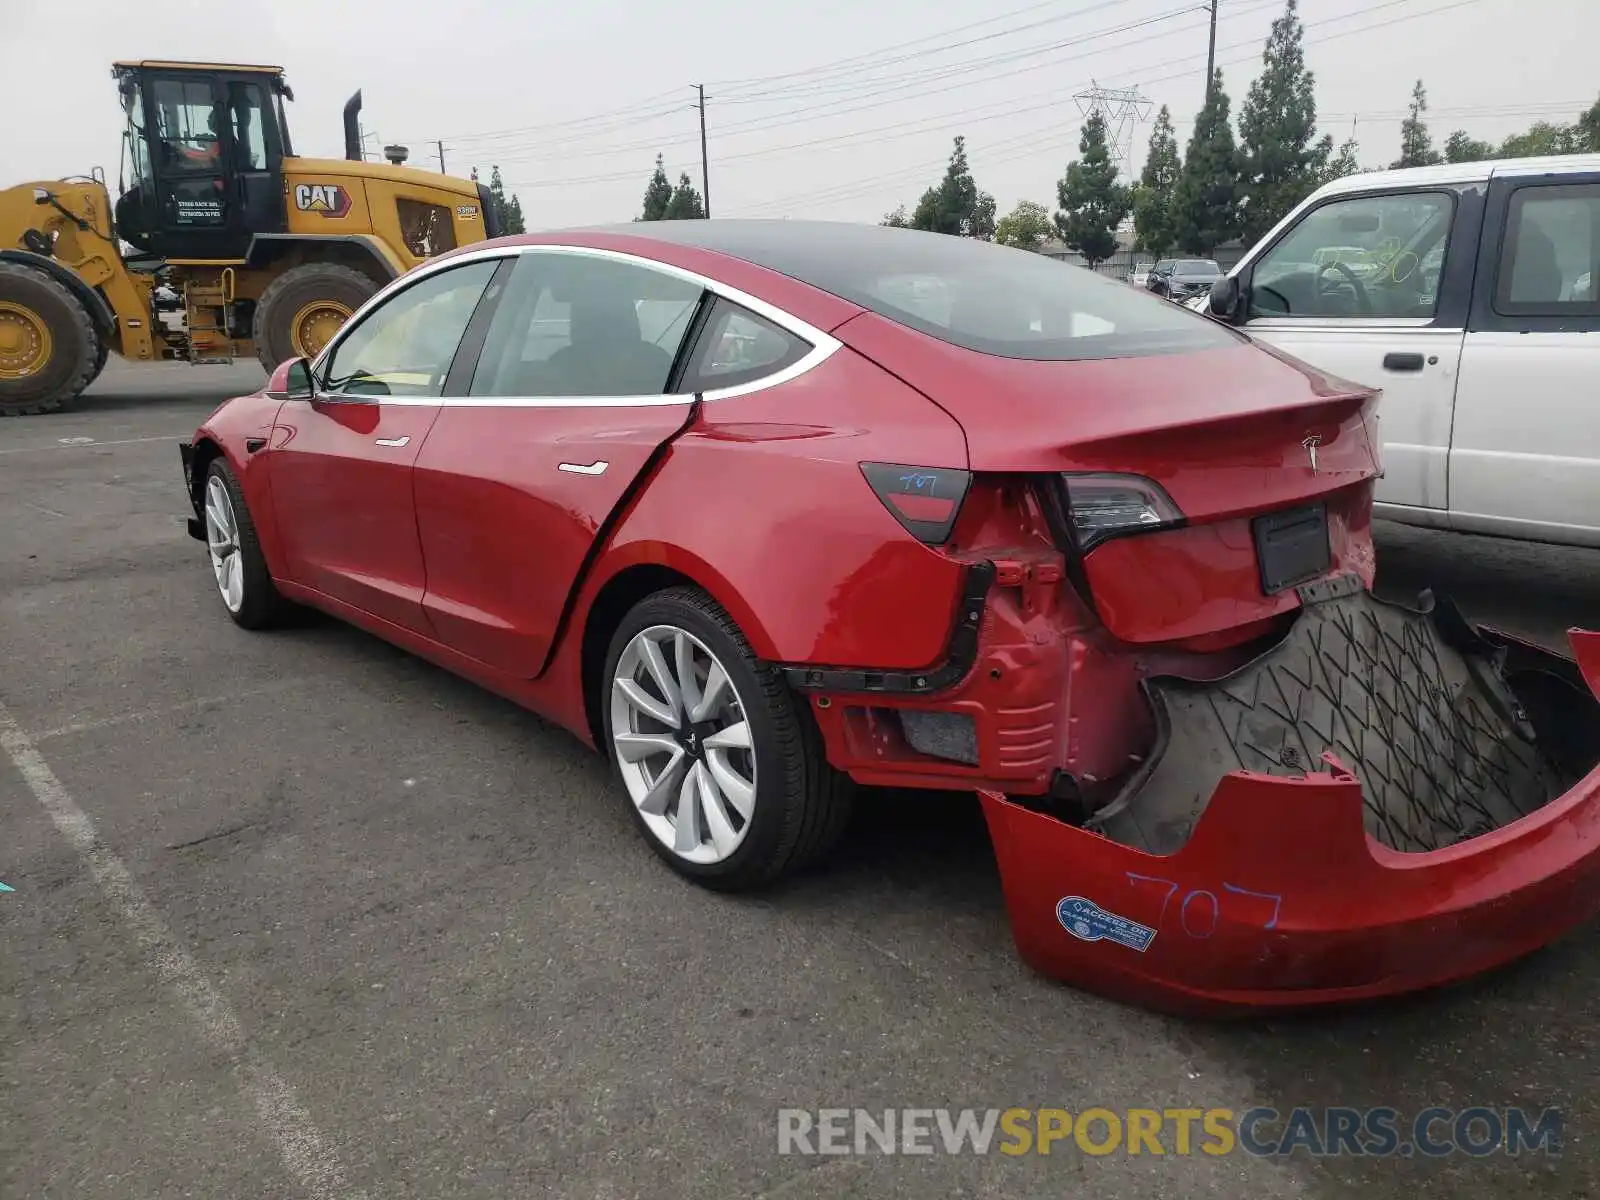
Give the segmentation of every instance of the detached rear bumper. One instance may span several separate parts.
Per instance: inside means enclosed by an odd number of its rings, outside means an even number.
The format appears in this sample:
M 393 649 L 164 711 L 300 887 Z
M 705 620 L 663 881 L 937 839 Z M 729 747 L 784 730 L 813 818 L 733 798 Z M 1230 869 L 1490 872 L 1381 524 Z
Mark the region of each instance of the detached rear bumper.
M 1023 807 L 992 791 L 981 792 L 1019 952 L 1037 970 L 1084 987 L 1161 1009 L 1219 1015 L 1329 1003 L 1406 992 L 1459 980 L 1525 955 L 1600 913 L 1600 765 L 1562 794 L 1512 822 L 1437 850 L 1403 854 L 1373 838 L 1362 783 L 1331 754 L 1318 771 L 1294 778 L 1235 769 L 1222 776 L 1182 845 L 1170 854 L 1147 853 Z M 1574 630 L 1569 634 L 1576 664 L 1522 644 L 1513 646 L 1524 670 L 1545 679 L 1581 677 L 1600 698 L 1600 634 Z

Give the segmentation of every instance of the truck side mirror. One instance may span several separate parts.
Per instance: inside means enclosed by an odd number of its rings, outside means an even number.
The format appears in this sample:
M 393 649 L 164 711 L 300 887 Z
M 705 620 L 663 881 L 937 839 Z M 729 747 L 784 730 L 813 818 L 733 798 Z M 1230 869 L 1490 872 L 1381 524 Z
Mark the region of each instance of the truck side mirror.
M 1229 275 L 1221 278 L 1214 282 L 1210 289 L 1207 308 L 1210 315 L 1231 322 L 1234 318 L 1240 295 L 1240 287 L 1236 277 Z

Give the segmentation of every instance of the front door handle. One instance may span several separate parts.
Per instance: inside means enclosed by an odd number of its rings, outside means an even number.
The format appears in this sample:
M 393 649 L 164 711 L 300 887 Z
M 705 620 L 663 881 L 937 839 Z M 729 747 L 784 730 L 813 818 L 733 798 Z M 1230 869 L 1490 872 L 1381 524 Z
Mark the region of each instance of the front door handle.
M 1424 356 L 1419 353 L 1390 352 L 1384 356 L 1382 364 L 1384 369 L 1400 372 L 1417 372 L 1422 370 L 1424 365 Z
M 405 447 L 409 442 L 409 436 L 403 436 L 396 438 L 381 438 L 375 439 L 377 445 L 387 447 Z

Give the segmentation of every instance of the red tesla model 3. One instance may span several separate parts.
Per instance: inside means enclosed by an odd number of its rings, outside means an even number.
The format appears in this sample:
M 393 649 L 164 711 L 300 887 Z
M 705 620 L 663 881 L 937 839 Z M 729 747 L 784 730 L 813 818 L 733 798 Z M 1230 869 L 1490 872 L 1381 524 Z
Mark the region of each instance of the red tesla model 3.
M 689 221 L 500 239 L 441 256 L 387 285 L 312 361 L 285 362 L 261 391 L 224 403 L 182 448 L 189 497 L 225 609 L 241 627 L 264 628 L 296 602 L 332 613 L 543 713 L 607 754 L 644 838 L 674 869 L 714 887 L 755 887 L 819 857 L 844 827 L 853 783 L 958 788 L 982 795 L 1020 952 L 1043 971 L 1151 1004 L 1225 1012 L 1404 991 L 1461 977 L 1538 947 L 1600 909 L 1600 635 L 1573 631 L 1569 658 L 1472 625 L 1441 598 L 1399 606 L 1374 598 L 1370 513 L 1379 455 L 1376 393 L 1325 376 L 1198 315 L 1084 270 L 984 242 L 882 227 L 791 221 Z

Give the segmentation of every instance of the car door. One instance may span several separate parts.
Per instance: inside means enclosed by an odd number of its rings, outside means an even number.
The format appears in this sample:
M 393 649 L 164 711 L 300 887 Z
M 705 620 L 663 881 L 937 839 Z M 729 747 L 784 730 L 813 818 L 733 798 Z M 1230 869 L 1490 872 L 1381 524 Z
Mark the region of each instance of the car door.
M 314 397 L 288 400 L 279 411 L 272 441 L 269 476 L 290 579 L 413 632 L 431 633 L 422 609 L 424 570 L 416 523 L 412 471 L 419 452 L 439 415 L 439 401 L 462 336 L 502 260 L 489 257 L 430 273 L 387 297 L 345 327 L 316 365 Z
M 1450 457 L 1450 495 L 1453 524 L 1465 529 L 1600 545 L 1600 305 L 1600 173 L 1496 177 L 1490 186 L 1485 243 L 1463 355 Z
M 696 397 L 667 392 L 681 349 L 702 305 L 702 283 L 636 259 L 576 248 L 545 248 L 521 253 L 492 319 L 480 331 L 483 348 L 468 386 L 448 398 L 416 464 L 417 525 L 428 581 L 423 607 L 441 642 L 512 675 L 532 678 L 543 669 L 570 593 L 600 530 L 662 447 L 688 422 Z
M 1384 390 L 1378 417 L 1386 470 L 1375 491 L 1380 507 L 1428 511 L 1442 524 L 1449 504 L 1448 461 L 1452 419 L 1482 204 L 1481 189 L 1413 188 L 1335 195 L 1309 209 L 1239 271 L 1246 332 L 1334 376 Z

